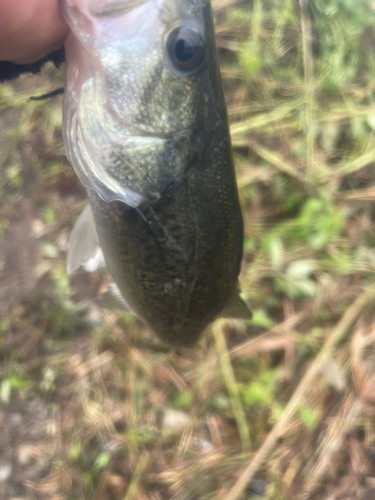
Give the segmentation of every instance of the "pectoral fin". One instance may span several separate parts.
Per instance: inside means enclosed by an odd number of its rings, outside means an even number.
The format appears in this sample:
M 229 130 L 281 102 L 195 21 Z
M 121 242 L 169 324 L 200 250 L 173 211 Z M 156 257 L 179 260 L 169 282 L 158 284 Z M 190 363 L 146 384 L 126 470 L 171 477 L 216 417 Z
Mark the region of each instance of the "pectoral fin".
M 220 317 L 225 318 L 234 318 L 248 320 L 252 319 L 253 315 L 249 307 L 241 297 L 239 293 L 240 292 L 236 292 L 227 306 L 224 308 L 220 314 Z
M 118 310 L 128 312 L 132 312 L 132 309 L 123 297 L 118 287 L 115 283 L 111 283 L 108 287 L 107 291 L 102 294 L 95 300 L 95 304 L 102 308 L 113 310 Z
M 87 205 L 79 216 L 73 229 L 69 239 L 67 259 L 67 272 L 70 274 L 81 266 L 83 266 L 86 271 L 92 272 L 101 267 L 105 267 L 105 261 L 100 247 L 95 225 L 94 219 L 90 205 Z

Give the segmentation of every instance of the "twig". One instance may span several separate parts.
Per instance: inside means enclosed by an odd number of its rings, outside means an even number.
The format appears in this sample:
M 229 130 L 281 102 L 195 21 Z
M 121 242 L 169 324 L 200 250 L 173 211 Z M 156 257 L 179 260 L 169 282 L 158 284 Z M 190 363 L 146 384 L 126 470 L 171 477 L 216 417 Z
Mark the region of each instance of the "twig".
M 277 325 L 268 331 L 261 335 L 246 341 L 242 343 L 231 349 L 229 353 L 230 358 L 233 359 L 249 356 L 253 353 L 257 353 L 258 349 L 264 342 L 276 338 L 271 336 L 278 336 L 283 334 L 290 333 L 300 322 L 306 318 L 307 314 L 306 312 L 299 312 L 289 319 L 282 323 Z
M 353 393 L 349 393 L 342 405 L 339 414 L 329 422 L 324 438 L 319 446 L 318 453 L 318 457 L 313 457 L 307 464 L 304 469 L 304 474 L 307 475 L 303 490 L 303 499 L 309 498 L 311 493 L 322 481 L 325 475 L 328 471 L 333 461 L 335 456 L 339 451 L 348 432 L 352 429 L 363 410 L 363 402 L 358 396 Z
M 279 170 L 300 180 L 303 180 L 303 177 L 299 171 L 290 163 L 282 159 L 280 155 L 263 147 L 252 140 L 248 140 L 248 143 L 255 152 L 257 154 L 266 161 L 275 167 Z
M 132 480 L 128 488 L 127 493 L 124 500 L 132 500 L 137 492 L 139 483 L 141 477 L 148 465 L 149 461 L 149 452 L 144 452 L 140 457 L 137 464 Z
M 305 101 L 306 123 L 306 138 L 307 156 L 308 176 L 310 179 L 315 170 L 314 134 L 314 117 L 313 113 L 314 103 L 314 93 L 313 70 L 312 44 L 311 25 L 307 9 L 308 9 L 307 0 L 299 0 L 301 12 L 301 24 L 302 36 L 303 56 L 305 88 Z
M 255 129 L 262 129 L 274 123 L 284 120 L 292 114 L 292 112 L 299 108 L 303 104 L 303 100 L 301 98 L 297 98 L 290 101 L 289 103 L 280 105 L 273 110 L 262 113 L 256 114 L 245 120 L 235 122 L 230 126 L 231 136 L 234 141 L 238 136 L 242 136 Z M 252 113 L 250 108 L 248 114 Z M 242 108 L 241 111 L 243 113 Z
M 223 327 L 225 323 L 225 320 L 217 320 L 212 327 L 213 336 L 215 340 L 217 350 L 220 362 L 223 377 L 228 392 L 235 417 L 242 444 L 243 450 L 248 450 L 250 446 L 250 436 L 239 394 L 238 387 L 230 360 L 225 338 L 223 332 Z
M 371 185 L 371 187 L 363 189 L 354 190 L 348 191 L 341 191 L 338 195 L 340 199 L 351 201 L 371 201 L 375 200 L 375 187 Z
M 237 4 L 241 2 L 243 0 L 213 0 L 212 2 L 212 6 L 215 13 L 215 14 L 219 12 L 224 11 L 230 6 L 232 7 Z
M 322 366 L 331 355 L 331 351 L 342 338 L 364 308 L 370 301 L 375 299 L 375 284 L 362 293 L 346 312 L 324 344 L 320 352 L 314 361 L 309 367 L 288 403 L 281 417 L 267 437 L 262 446 L 244 470 L 233 487 L 225 497 L 225 500 L 237 500 L 245 488 L 247 483 L 254 475 L 260 466 L 267 458 L 279 437 L 283 435 L 285 429 L 299 405 L 301 400 L 317 376 L 321 371 Z
M 366 151 L 362 155 L 357 156 L 353 159 L 346 162 L 339 166 L 338 170 L 341 176 L 347 175 L 356 172 L 361 169 L 374 162 L 375 161 L 374 140 L 369 140 Z

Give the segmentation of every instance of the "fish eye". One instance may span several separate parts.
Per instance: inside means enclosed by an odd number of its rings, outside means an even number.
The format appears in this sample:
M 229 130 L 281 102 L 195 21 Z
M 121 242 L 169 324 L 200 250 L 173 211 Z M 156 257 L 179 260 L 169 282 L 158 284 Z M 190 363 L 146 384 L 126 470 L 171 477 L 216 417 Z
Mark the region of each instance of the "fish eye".
M 174 69 L 181 73 L 187 74 L 191 74 L 197 70 L 202 64 L 205 58 L 205 42 L 198 30 L 190 26 L 183 25 L 174 29 L 169 34 L 167 40 L 167 47 L 168 55 Z

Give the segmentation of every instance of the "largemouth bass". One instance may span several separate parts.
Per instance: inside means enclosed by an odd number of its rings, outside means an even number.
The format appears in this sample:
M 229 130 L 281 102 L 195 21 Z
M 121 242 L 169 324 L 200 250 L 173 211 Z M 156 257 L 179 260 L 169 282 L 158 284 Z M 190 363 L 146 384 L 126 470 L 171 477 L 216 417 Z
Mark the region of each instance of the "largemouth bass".
M 226 108 L 217 59 L 212 11 L 210 0 L 62 0 L 62 12 L 72 31 L 66 44 L 67 80 L 64 105 L 64 139 L 69 159 L 86 188 L 92 212 L 88 209 L 81 215 L 71 235 L 68 256 L 68 272 L 83 265 L 90 270 L 100 265 L 102 251 L 106 265 L 128 306 L 164 341 L 174 346 L 192 346 L 207 326 L 219 315 L 251 318 L 251 312 L 239 296 L 238 280 L 243 246 L 243 225 L 233 164 Z

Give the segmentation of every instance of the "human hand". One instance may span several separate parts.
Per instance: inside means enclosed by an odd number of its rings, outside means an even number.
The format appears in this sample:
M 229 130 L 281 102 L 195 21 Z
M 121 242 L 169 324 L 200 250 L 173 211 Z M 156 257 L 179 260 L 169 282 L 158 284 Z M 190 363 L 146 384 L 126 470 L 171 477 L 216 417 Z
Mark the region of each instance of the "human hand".
M 62 46 L 68 33 L 69 29 L 65 22 L 60 15 L 58 9 L 58 0 L 0 0 L 0 61 L 9 61 L 18 64 L 27 64 L 40 60 L 46 55 Z

